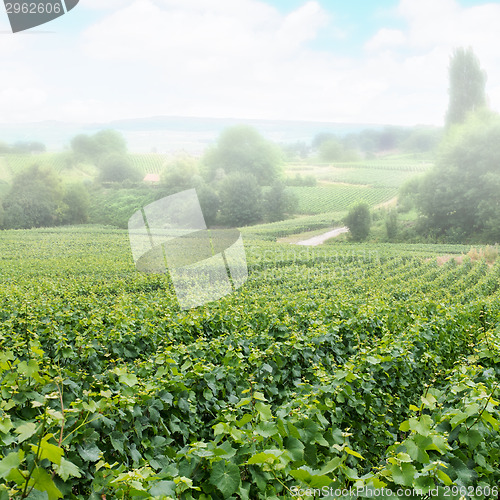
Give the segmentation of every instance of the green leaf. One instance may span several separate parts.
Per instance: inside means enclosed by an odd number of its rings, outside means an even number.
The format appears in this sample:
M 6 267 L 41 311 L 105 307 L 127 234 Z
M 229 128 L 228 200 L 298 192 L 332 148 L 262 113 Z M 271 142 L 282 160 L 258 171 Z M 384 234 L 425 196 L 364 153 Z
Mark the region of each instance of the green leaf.
M 255 403 L 255 407 L 259 414 L 262 420 L 266 421 L 267 420 L 272 420 L 272 415 L 270 406 L 260 402 Z
M 19 363 L 18 368 L 17 368 L 19 373 L 26 376 L 27 377 L 32 377 L 36 372 L 37 374 L 39 370 L 39 366 L 38 363 L 34 360 L 30 360 L 28 363 L 24 362 Z
M 400 430 L 403 432 L 408 432 L 410 429 L 410 424 L 408 420 L 406 420 L 400 424 L 399 429 Z
M 254 391 L 253 398 L 256 400 L 263 401 L 267 401 L 263 393 L 256 391 L 255 393 Z
M 414 437 L 420 437 L 425 442 L 419 442 L 416 438 L 415 441 L 409 439 L 404 441 L 404 445 L 408 454 L 411 458 L 413 460 L 422 464 L 430 463 L 430 458 L 426 451 L 428 445 L 432 444 L 432 439 L 423 437 L 418 435 Z
M 498 431 L 500 428 L 500 424 L 498 420 L 492 417 L 490 413 L 488 411 L 484 411 L 481 416 L 482 420 L 490 424 L 495 431 Z
M 400 462 L 407 463 L 411 463 L 412 461 L 411 457 L 408 454 L 404 453 L 398 453 L 397 458 Z
M 292 460 L 296 461 L 303 460 L 304 451 L 304 447 L 303 443 L 299 440 L 295 438 L 291 437 L 286 437 L 283 443 L 285 448 L 289 454 Z
M 328 462 L 321 470 L 321 474 L 325 475 L 330 473 L 338 469 L 341 463 L 343 463 L 343 462 L 345 458 L 341 457 L 336 457 Z
M 0 432 L 5 434 L 9 432 L 13 427 L 13 425 L 9 416 L 7 416 L 0 419 Z
M 298 469 L 296 470 L 292 470 L 290 471 L 290 475 L 294 478 L 298 480 L 300 480 L 308 484 L 310 481 L 312 477 L 311 473 L 306 470 L 302 469 Z
M 237 423 L 238 427 L 241 427 L 248 423 L 252 421 L 253 417 L 251 414 L 245 414 Z
M 472 429 L 468 431 L 465 428 L 461 430 L 459 437 L 461 443 L 467 445 L 472 451 L 484 440 L 483 436 L 478 430 Z
M 26 500 L 49 500 L 49 496 L 46 492 L 42 492 L 34 489 L 30 493 L 26 498 Z
M 421 400 L 423 404 L 431 409 L 435 408 L 437 401 L 435 397 L 431 394 L 429 393 L 425 396 L 421 396 Z
M 86 445 L 77 447 L 79 453 L 82 459 L 87 462 L 97 462 L 100 458 L 100 451 L 98 447 L 94 444 L 90 444 Z
M 217 487 L 225 498 L 229 497 L 235 493 L 238 489 L 240 484 L 240 471 L 237 465 L 222 460 L 213 465 L 210 477 L 210 483 Z
M 458 413 L 451 418 L 450 423 L 452 427 L 453 428 L 462 423 L 468 418 L 468 415 L 464 412 L 459 411 Z
M 453 482 L 447 474 L 443 471 L 439 469 L 435 471 L 437 476 L 446 486 L 450 486 L 453 485 Z
M 124 453 L 124 449 L 125 437 L 123 433 L 117 431 L 113 431 L 110 436 L 110 440 L 113 447 L 113 448 L 121 453 Z
M 76 465 L 62 457 L 59 465 L 55 467 L 57 474 L 64 480 L 62 481 L 67 481 L 69 477 L 74 477 L 81 478 L 82 476 L 79 469 Z
M 457 477 L 462 486 L 467 486 L 473 483 L 477 477 L 477 473 L 473 470 L 469 469 L 458 457 L 454 457 L 450 459 L 450 468 Z
M 278 460 L 280 456 L 284 453 L 280 450 L 268 450 L 254 455 L 246 462 L 250 465 L 257 464 L 262 464 L 266 463 L 271 464 Z
M 361 459 L 364 460 L 364 457 L 357 452 L 350 449 L 349 447 L 345 446 L 344 451 L 345 451 L 349 454 L 356 457 Z
M 277 426 L 273 423 L 275 422 L 263 421 L 265 422 L 260 422 L 255 428 L 255 432 L 259 435 L 263 437 L 270 437 L 275 435 L 278 434 Z
M 138 380 L 136 375 L 134 374 L 126 373 L 121 375 L 120 374 L 119 379 L 120 383 L 124 384 L 130 387 L 132 387 L 138 384 Z
M 168 496 L 175 497 L 176 495 L 175 489 L 176 485 L 174 481 L 160 481 L 155 483 L 153 487 L 149 490 L 149 494 L 154 497 L 163 496 Z
M 410 418 L 409 423 L 410 429 L 416 432 L 421 435 L 425 436 L 429 436 L 431 426 L 432 424 L 432 420 L 430 416 L 426 415 L 423 415 L 419 418 Z
M 26 423 L 21 425 L 15 429 L 15 433 L 19 435 L 18 440 L 19 443 L 21 443 L 28 439 L 35 434 L 37 429 L 37 425 L 34 423 Z
M 394 482 L 399 485 L 408 486 L 412 486 L 413 479 L 417 471 L 413 465 L 408 463 L 402 463 L 398 465 L 391 465 L 389 468 L 392 474 Z
M 33 445 L 30 446 L 35 454 L 39 454 L 41 460 L 47 459 L 51 462 L 57 465 L 61 465 L 61 458 L 64 454 L 64 450 L 58 446 L 52 444 L 47 441 L 52 438 L 51 434 L 43 438 L 39 446 Z
M 45 469 L 38 467 L 33 471 L 32 479 L 35 489 L 42 492 L 46 492 L 48 496 L 49 500 L 57 500 L 64 497 L 60 491 L 56 486 L 50 475 L 49 475 Z
M 25 455 L 21 452 L 13 452 L 7 455 L 4 459 L 0 461 L 0 478 L 7 478 L 7 477 L 13 469 L 17 469 L 20 465 Z

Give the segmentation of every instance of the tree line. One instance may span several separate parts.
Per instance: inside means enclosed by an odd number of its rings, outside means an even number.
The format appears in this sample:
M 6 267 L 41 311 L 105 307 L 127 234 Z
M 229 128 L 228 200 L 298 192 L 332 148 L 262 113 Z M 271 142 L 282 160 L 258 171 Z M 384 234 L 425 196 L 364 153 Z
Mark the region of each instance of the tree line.
M 263 138 L 255 129 L 247 126 L 234 126 L 224 131 L 217 142 L 199 161 L 187 156 L 179 156 L 166 165 L 161 176 L 161 184 L 153 191 L 141 185 L 142 175 L 131 163 L 125 140 L 121 134 L 112 130 L 104 130 L 92 135 L 80 134 L 71 140 L 71 151 L 70 164 L 89 163 L 97 167 L 98 174 L 94 182 L 65 184 L 62 179 L 53 169 L 39 167 L 36 163 L 15 177 L 7 194 L 0 204 L 0 228 L 25 228 L 107 221 L 125 227 L 129 217 L 137 208 L 137 200 L 150 201 L 190 188 L 196 189 L 208 224 L 234 227 L 261 221 L 271 221 L 280 220 L 294 213 L 298 203 L 284 183 L 281 151 L 277 146 Z M 122 203 L 123 199 L 116 195 L 124 187 L 137 196 L 129 197 L 118 218 L 112 214 L 102 213 L 116 209 L 115 202 Z M 146 188 L 149 196 L 143 196 Z
M 493 243 L 500 242 L 500 115 L 488 109 L 485 88 L 487 79 L 485 71 L 481 68 L 479 60 L 471 48 L 457 48 L 452 55 L 449 70 L 449 104 L 445 119 L 446 125 L 443 139 L 438 147 L 435 166 L 422 177 L 410 180 L 400 191 L 401 204 L 407 208 L 415 207 L 420 214 L 416 229 L 418 234 L 431 239 L 452 242 L 476 242 Z

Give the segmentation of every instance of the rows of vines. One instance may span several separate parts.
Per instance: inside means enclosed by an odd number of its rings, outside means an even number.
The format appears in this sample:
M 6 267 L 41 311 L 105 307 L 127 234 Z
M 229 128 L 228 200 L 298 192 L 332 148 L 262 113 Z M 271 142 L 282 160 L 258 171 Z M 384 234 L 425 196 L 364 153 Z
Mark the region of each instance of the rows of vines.
M 498 378 L 500 373 L 500 266 L 466 260 L 438 266 L 432 247 L 409 248 L 339 245 L 315 250 L 247 240 L 250 280 L 236 293 L 202 308 L 180 311 L 167 276 L 140 274 L 134 270 L 125 231 L 83 228 L 79 229 L 4 232 L 0 250 L 0 499 L 60 499 L 146 498 L 167 499 L 240 499 L 315 498 L 320 490 L 325 498 L 339 498 L 338 492 L 350 488 L 415 489 L 422 498 L 434 491 L 438 498 L 497 498 L 500 479 L 500 418 Z

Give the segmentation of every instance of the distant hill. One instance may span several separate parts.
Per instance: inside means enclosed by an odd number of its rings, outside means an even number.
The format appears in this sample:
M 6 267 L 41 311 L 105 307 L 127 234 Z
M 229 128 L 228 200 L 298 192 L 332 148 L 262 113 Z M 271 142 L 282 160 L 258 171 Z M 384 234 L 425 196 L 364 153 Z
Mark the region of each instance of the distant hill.
M 317 133 L 328 132 L 342 135 L 367 129 L 381 129 L 385 125 L 289 121 L 271 120 L 251 120 L 228 118 L 208 118 L 159 116 L 155 117 L 119 120 L 103 123 L 73 123 L 53 121 L 8 124 L 0 122 L 0 141 L 11 143 L 19 141 L 42 141 L 50 151 L 60 151 L 68 147 L 71 138 L 80 133 L 91 134 L 103 129 L 112 128 L 122 132 L 128 143 L 130 152 L 145 153 L 149 152 L 168 153 L 183 151 L 193 154 L 200 154 L 209 144 L 214 142 L 224 128 L 237 124 L 247 124 L 255 127 L 263 135 L 269 139 L 279 143 L 292 143 L 298 141 L 310 142 Z

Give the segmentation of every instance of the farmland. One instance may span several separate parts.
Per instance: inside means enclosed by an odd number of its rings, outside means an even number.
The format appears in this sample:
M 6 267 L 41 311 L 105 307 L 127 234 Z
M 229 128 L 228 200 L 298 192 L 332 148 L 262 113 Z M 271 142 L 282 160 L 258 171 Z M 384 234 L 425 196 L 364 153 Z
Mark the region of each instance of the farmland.
M 339 185 L 333 184 L 329 186 L 311 187 L 290 187 L 289 189 L 297 195 L 299 206 L 299 213 L 308 215 L 321 214 L 327 212 L 338 212 L 347 210 L 353 204 L 360 201 L 365 201 L 371 206 L 386 202 L 397 195 L 398 190 L 394 188 L 372 188 L 365 186 Z
M 479 260 L 437 265 L 437 255 L 467 253 L 468 247 L 458 246 L 338 244 L 315 250 L 246 238 L 250 280 L 236 293 L 200 308 L 180 311 L 167 276 L 139 274 L 134 268 L 126 232 L 106 227 L 81 227 L 4 232 L 0 241 L 0 498 L 67 499 L 138 498 L 220 499 L 299 498 L 313 498 L 306 488 L 384 487 L 394 492 L 401 488 L 418 488 L 423 494 L 438 487 L 438 498 L 459 498 L 465 490 L 469 498 L 497 498 L 500 478 L 500 418 L 498 387 L 500 352 L 500 266 Z

